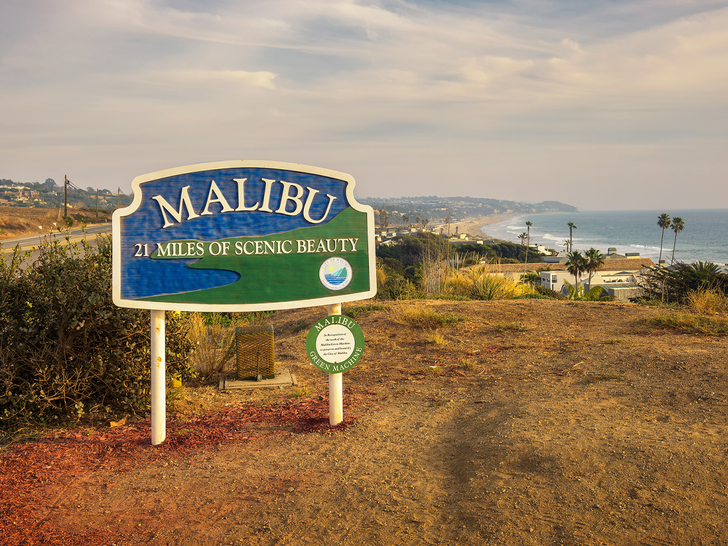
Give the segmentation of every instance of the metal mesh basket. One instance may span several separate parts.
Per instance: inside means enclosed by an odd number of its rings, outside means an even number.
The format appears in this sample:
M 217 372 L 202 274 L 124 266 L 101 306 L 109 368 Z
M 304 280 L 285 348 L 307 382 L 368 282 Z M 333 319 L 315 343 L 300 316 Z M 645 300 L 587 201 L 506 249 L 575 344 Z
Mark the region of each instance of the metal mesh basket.
M 272 325 L 262 325 L 258 326 L 236 327 L 237 380 L 253 379 L 258 380 L 275 378 L 274 359 L 274 333 Z

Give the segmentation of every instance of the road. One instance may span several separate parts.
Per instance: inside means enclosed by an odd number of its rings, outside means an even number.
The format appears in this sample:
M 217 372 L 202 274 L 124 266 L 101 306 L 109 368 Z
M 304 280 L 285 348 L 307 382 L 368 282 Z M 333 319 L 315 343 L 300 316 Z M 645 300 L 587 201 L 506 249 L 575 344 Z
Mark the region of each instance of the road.
M 26 263 L 32 263 L 37 257 L 39 253 L 38 248 L 46 237 L 52 237 L 61 241 L 61 244 L 66 244 L 78 242 L 84 239 L 90 242 L 95 241 L 100 235 L 112 233 L 112 223 L 91 225 L 84 228 L 79 228 L 71 229 L 69 233 L 63 232 L 55 232 L 39 234 L 0 240 L 2 247 L 0 250 L 0 255 L 4 256 L 10 254 L 16 246 L 20 246 L 21 251 L 29 251 L 32 253 Z

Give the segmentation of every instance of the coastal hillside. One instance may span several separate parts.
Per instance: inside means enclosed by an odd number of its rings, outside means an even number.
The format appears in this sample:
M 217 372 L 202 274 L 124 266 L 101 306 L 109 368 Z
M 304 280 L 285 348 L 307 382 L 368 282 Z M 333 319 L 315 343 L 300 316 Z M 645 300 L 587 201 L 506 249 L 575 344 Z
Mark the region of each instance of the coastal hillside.
M 10 206 L 0 206 L 0 240 L 28 235 L 42 235 L 64 226 L 66 222 L 70 222 L 76 227 L 87 224 L 111 222 L 113 210 L 80 209 L 68 208 L 68 219 L 64 221 L 63 214 L 64 208 L 62 204 L 59 208 L 22 207 Z
M 298 383 L 288 388 L 218 391 L 216 386 L 189 384 L 169 392 L 167 442 L 156 449 L 149 446 L 149 417 L 114 415 L 96 427 L 82 420 L 73 428 L 53 430 L 42 440 L 6 450 L 0 457 L 0 533 L 11 543 L 84 544 L 403 544 L 532 545 L 553 544 L 674 545 L 721 544 L 728 531 L 724 508 L 728 487 L 726 424 L 728 420 L 728 349 L 725 320 L 633 304 L 537 300 L 356 302 L 343 307 L 361 325 L 367 342 L 362 360 L 344 375 L 344 424 L 332 430 L 328 425 L 328 376 L 308 363 L 305 345 L 308 324 L 326 315 L 326 308 L 279 311 L 265 319 L 275 328 L 277 367 L 292 372 Z
M 419 223 L 418 219 L 427 219 L 431 222 L 445 222 L 448 218 L 452 220 L 500 215 L 558 212 L 579 212 L 576 207 L 556 201 L 546 201 L 539 203 L 531 203 L 484 198 L 464 197 L 446 197 L 427 196 L 423 197 L 373 198 L 362 198 L 358 200 L 380 212 L 387 211 L 390 223 Z M 407 221 L 402 217 L 407 216 Z
M 81 208 L 109 210 L 122 206 L 128 206 L 131 202 L 132 196 L 123 193 L 120 188 L 115 192 L 105 189 L 90 187 L 83 189 L 66 179 L 59 184 L 49 177 L 45 182 L 15 182 L 9 179 L 0 179 L 0 206 L 9 206 L 25 208 L 55 208 L 67 206 L 77 209 Z

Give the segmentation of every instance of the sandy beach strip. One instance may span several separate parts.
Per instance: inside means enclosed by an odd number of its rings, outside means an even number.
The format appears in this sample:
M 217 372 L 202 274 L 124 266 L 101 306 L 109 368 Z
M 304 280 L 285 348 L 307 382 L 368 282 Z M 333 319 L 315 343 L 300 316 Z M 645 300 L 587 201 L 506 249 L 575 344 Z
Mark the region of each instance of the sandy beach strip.
M 519 215 L 517 214 L 499 214 L 496 215 L 466 218 L 459 222 L 452 223 L 450 227 L 450 234 L 454 236 L 457 227 L 457 234 L 467 234 L 474 239 L 495 239 L 487 235 L 481 228 L 488 225 L 498 223 Z

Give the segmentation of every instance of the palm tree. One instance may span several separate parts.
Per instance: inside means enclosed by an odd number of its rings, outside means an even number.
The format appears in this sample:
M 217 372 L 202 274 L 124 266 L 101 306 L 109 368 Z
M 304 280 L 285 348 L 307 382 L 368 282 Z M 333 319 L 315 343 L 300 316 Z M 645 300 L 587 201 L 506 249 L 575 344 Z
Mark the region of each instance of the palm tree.
M 605 258 L 598 249 L 590 248 L 586 253 L 585 257 L 586 263 L 585 269 L 589 274 L 589 287 L 591 290 L 591 282 L 593 273 L 597 271 L 600 266 L 604 264 Z
M 530 247 L 530 227 L 533 225 L 531 221 L 526 221 L 527 231 L 527 236 L 526 257 L 526 262 L 527 264 L 528 255 L 528 251 Z
M 522 280 L 523 282 L 532 286 L 533 287 L 541 283 L 540 274 L 537 272 L 530 272 L 523 275 Z
M 405 224 L 406 224 L 408 229 L 409 229 L 410 226 L 409 219 L 408 215 L 404 214 L 406 215 L 402 215 L 402 219 Z
M 664 234 L 665 229 L 670 228 L 670 216 L 666 213 L 662 213 L 658 218 L 657 224 L 662 230 L 660 253 L 658 261 L 658 266 L 661 261 L 661 258 L 663 246 Z
M 567 226 L 568 225 L 570 230 L 569 247 L 569 251 L 573 251 L 573 229 L 577 229 L 577 226 L 572 222 L 568 222 Z
M 674 256 L 675 248 L 676 244 L 677 234 L 684 229 L 685 225 L 684 221 L 679 217 L 673 217 L 671 225 L 671 229 L 675 232 L 675 236 L 673 249 L 672 253 L 671 264 L 674 263 Z
M 574 300 L 580 300 L 595 301 L 603 299 L 608 299 L 606 292 L 602 286 L 596 286 L 592 288 L 585 293 L 583 286 L 575 286 L 570 284 L 568 280 L 564 280 L 564 285 L 566 288 L 569 299 Z
M 380 210 L 380 224 L 386 231 L 386 229 L 388 225 L 388 214 L 386 210 Z
M 576 281 L 575 287 L 579 285 L 580 279 L 581 274 L 586 270 L 586 260 L 579 251 L 570 251 L 568 255 L 567 270 L 575 277 Z

